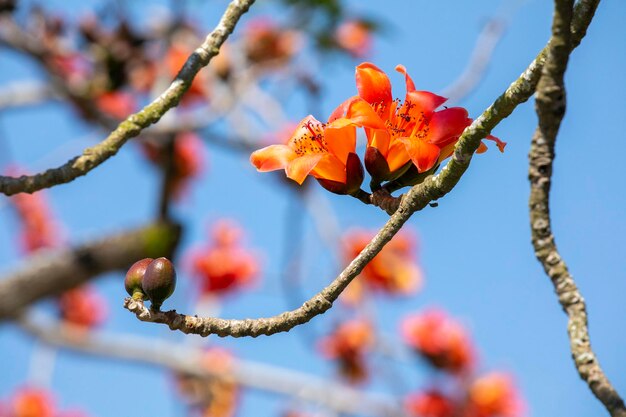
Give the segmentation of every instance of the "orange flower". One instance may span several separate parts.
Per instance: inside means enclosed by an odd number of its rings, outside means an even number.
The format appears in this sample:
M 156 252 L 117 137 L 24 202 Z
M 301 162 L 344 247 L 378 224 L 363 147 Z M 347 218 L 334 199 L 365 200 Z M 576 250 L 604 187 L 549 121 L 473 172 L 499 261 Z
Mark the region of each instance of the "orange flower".
M 338 28 L 335 34 L 335 38 L 337 45 L 351 54 L 354 58 L 361 58 L 369 54 L 371 48 L 372 38 L 371 34 L 372 28 L 367 22 L 360 20 L 349 20 L 342 23 Z
M 444 394 L 436 390 L 429 390 L 427 391 L 414 394 L 408 396 L 405 402 L 405 409 L 409 415 L 417 417 L 454 417 L 455 413 L 455 406 L 453 401 Z
M 395 179 L 410 167 L 409 160 L 415 165 L 420 173 L 428 171 L 444 159 L 450 156 L 454 145 L 463 131 L 472 121 L 464 108 L 454 107 L 436 111 L 447 99 L 429 92 L 416 90 L 414 83 L 402 65 L 397 65 L 396 70 L 405 75 L 406 95 L 404 102 L 392 99 L 391 83 L 386 74 L 373 64 L 366 62 L 356 67 L 356 83 L 359 94 L 343 103 L 332 116 L 339 117 L 344 115 L 353 120 L 358 120 L 361 126 L 365 127 L 368 143 L 365 158 L 365 166 L 376 181 Z M 506 144 L 491 136 L 487 139 L 495 140 L 502 152 Z M 484 151 L 484 144 L 479 150 Z
M 259 171 L 264 172 L 285 169 L 287 177 L 301 184 L 309 174 L 316 178 L 325 189 L 338 194 L 349 194 L 358 190 L 363 179 L 363 169 L 360 161 L 355 152 L 356 142 L 356 130 L 355 123 L 349 119 L 337 118 L 325 125 L 309 115 L 300 122 L 296 130 L 286 144 L 271 145 L 252 153 L 250 161 Z
M 9 409 L 9 417 L 54 417 L 56 414 L 54 400 L 50 393 L 44 390 L 35 388 L 21 388 L 13 397 Z
M 468 335 L 461 325 L 441 310 L 431 309 L 418 314 L 412 315 L 404 319 L 401 325 L 401 333 L 406 343 L 412 347 L 436 367 L 455 373 L 465 372 L 474 365 L 474 354 Z
M 165 56 L 165 64 L 168 72 L 171 77 L 175 77 L 182 68 L 189 56 L 194 52 L 194 48 L 184 41 L 193 36 L 190 28 L 188 34 L 184 28 L 179 37 L 168 50 Z M 196 75 L 189 88 L 183 97 L 182 103 L 187 104 L 194 101 L 205 101 L 209 96 L 209 92 L 206 83 L 206 74 L 202 72 Z
M 407 295 L 415 293 L 422 284 L 422 274 L 415 260 L 415 245 L 411 236 L 407 233 L 400 233 L 391 240 L 372 261 L 367 264 L 358 278 L 352 281 L 342 296 L 344 300 L 353 303 L 359 301 L 364 290 L 371 290 L 391 295 Z M 344 240 L 344 259 L 349 262 L 360 253 L 371 240 L 374 234 L 366 231 L 354 231 L 347 234 Z
M 507 374 L 494 372 L 481 377 L 475 380 L 471 385 L 469 389 L 466 407 L 465 417 L 516 417 L 523 414 L 524 406 L 519 394 L 515 388 L 511 377 Z
M 133 95 L 127 92 L 121 91 L 111 91 L 109 92 L 105 92 L 96 97 L 95 101 L 98 108 L 101 112 L 118 119 L 124 119 L 136 110 L 137 106 L 136 101 Z
M 46 248 L 52 248 L 60 245 L 62 241 L 61 231 L 54 219 L 45 197 L 44 193 L 41 191 L 31 194 L 21 193 L 11 197 L 10 200 L 21 222 L 21 243 L 22 249 L 25 253 L 29 253 Z M 9 170 L 12 172 L 20 172 L 17 170 Z
M 70 290 L 63 293 L 59 299 L 59 304 L 60 316 L 64 322 L 87 329 L 90 329 L 102 324 L 106 316 L 106 305 L 104 299 L 89 286 L 82 286 Z
M 200 282 L 202 294 L 223 294 L 249 284 L 257 274 L 259 267 L 257 258 L 254 254 L 240 246 L 240 242 L 243 232 L 239 226 L 232 222 L 223 220 L 216 223 L 212 231 L 212 244 L 206 248 L 192 255 L 191 259 L 194 272 Z
M 363 320 L 356 319 L 341 324 L 329 335 L 320 341 L 320 348 L 323 355 L 338 362 L 340 374 L 350 381 L 355 383 L 364 381 L 367 377 L 367 368 L 365 362 L 365 355 L 372 347 L 374 343 L 374 336 L 373 329 L 370 323 Z

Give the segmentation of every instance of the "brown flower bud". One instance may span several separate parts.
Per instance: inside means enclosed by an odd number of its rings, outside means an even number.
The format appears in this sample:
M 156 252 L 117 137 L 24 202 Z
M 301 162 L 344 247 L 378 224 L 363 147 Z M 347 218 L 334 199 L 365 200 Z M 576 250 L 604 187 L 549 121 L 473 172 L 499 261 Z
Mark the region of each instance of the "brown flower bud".
M 147 266 L 142 283 L 143 291 L 151 301 L 153 309 L 159 309 L 164 300 L 168 298 L 174 291 L 176 284 L 176 273 L 173 264 L 166 258 L 162 257 L 154 260 Z
M 153 258 L 146 258 L 136 262 L 131 266 L 126 274 L 125 281 L 125 288 L 128 294 L 132 296 L 136 300 L 143 300 L 147 299 L 147 298 L 143 291 L 142 287 L 142 283 L 145 273 L 147 267 L 153 260 Z

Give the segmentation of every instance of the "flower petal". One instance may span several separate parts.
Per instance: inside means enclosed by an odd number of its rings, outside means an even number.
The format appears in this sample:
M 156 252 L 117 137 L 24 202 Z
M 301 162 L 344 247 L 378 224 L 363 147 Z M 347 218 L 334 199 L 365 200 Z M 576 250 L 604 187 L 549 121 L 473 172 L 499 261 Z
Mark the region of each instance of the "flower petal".
M 360 127 L 379 129 L 385 129 L 386 127 L 384 120 L 375 112 L 371 105 L 364 100 L 360 99 L 351 103 L 347 112 L 347 117 Z
M 407 93 L 413 91 L 415 91 L 415 85 L 413 81 L 409 75 L 408 74 L 405 66 L 403 65 L 397 65 L 395 68 L 396 71 L 401 73 L 405 75 L 406 91 Z
M 407 149 L 405 145 L 402 141 L 394 141 L 392 145 L 389 148 L 387 156 L 387 164 L 388 162 L 390 172 L 393 172 L 402 167 L 409 161 L 410 157 L 407 152 Z
M 440 148 L 437 146 L 420 139 L 414 137 L 412 138 L 402 138 L 398 139 L 405 145 L 408 154 L 415 165 L 418 169 L 419 172 L 423 172 L 427 171 L 433 167 L 437 161 L 440 154 Z
M 328 123 L 331 123 L 338 119 L 346 116 L 351 103 L 358 100 L 363 100 L 358 96 L 353 96 L 341 103 L 331 114 L 328 119 Z
M 289 147 L 285 145 L 272 145 L 256 151 L 251 154 L 250 158 L 250 162 L 256 167 L 258 171 L 263 172 L 272 171 L 286 168 L 289 162 L 295 158 L 296 156 L 295 152 Z
M 505 146 L 506 148 L 507 143 L 502 141 L 498 138 L 492 135 L 488 135 L 486 138 L 487 140 L 491 140 L 496 142 L 498 149 L 499 147 L 500 152 L 504 152 Z
M 435 112 L 432 116 L 429 122 L 427 136 L 423 139 L 429 142 L 443 147 L 458 138 L 466 127 L 471 123 L 471 119 L 468 118 L 468 114 L 466 109 L 459 107 L 454 107 Z
M 286 173 L 287 177 L 295 181 L 301 185 L 306 177 L 316 166 L 324 156 L 324 154 L 309 154 L 295 158 L 286 166 Z
M 446 98 L 427 91 L 407 91 L 405 103 L 411 103 L 411 116 L 416 112 L 423 112 L 427 116 L 436 110 L 440 106 L 448 100 Z
M 315 177 L 321 179 L 326 179 L 346 184 L 346 166 L 345 162 L 340 161 L 337 157 L 331 154 L 325 154 L 315 166 L 311 173 Z
M 350 120 L 342 118 L 326 126 L 324 130 L 326 144 L 330 152 L 336 156 L 341 161 L 345 163 L 348 157 L 348 154 L 355 152 L 356 142 L 356 128 Z
M 390 104 L 392 100 L 391 84 L 389 79 L 385 73 L 372 63 L 364 62 L 356 67 L 356 84 L 359 92 L 359 96 L 367 102 L 371 104 L 381 103 Z

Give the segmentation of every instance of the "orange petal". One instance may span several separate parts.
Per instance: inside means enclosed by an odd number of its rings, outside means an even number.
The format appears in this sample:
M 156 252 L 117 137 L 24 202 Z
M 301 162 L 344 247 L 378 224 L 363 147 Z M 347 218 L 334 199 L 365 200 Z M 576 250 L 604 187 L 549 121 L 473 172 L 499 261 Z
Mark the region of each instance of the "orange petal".
M 450 142 L 450 139 L 455 140 L 460 136 L 465 128 L 471 123 L 471 119 L 468 118 L 468 114 L 466 109 L 459 107 L 454 107 L 435 112 L 432 116 L 429 122 L 429 128 L 428 135 L 424 139 L 432 144 L 436 144 L 442 147 L 446 145 Z
M 337 119 L 344 117 L 346 117 L 348 110 L 352 102 L 359 100 L 363 100 L 358 96 L 353 96 L 341 103 L 331 114 L 328 119 L 328 123 L 332 123 Z
M 393 172 L 405 165 L 410 159 L 405 144 L 401 141 L 395 141 L 389 148 L 388 154 L 386 159 L 389 166 L 390 172 Z
M 286 167 L 286 173 L 287 177 L 295 181 L 301 185 L 308 174 L 311 172 L 324 156 L 324 154 L 308 154 L 303 156 L 298 157 L 289 162 L 289 163 Z
M 340 182 L 345 184 L 347 180 L 346 177 L 346 167 L 345 162 L 340 161 L 338 158 L 331 154 L 325 154 L 319 159 L 311 173 L 314 177 L 334 181 Z
M 415 91 L 415 85 L 413 81 L 409 75 L 408 74 L 406 69 L 404 65 L 397 65 L 395 68 L 396 71 L 401 73 L 405 75 L 406 91 L 407 93 L 413 91 Z
M 507 143 L 502 141 L 498 138 L 492 135 L 488 135 L 486 138 L 487 140 L 491 140 L 496 142 L 498 149 L 499 147 L 500 152 L 504 152 L 505 147 L 507 144 Z
M 256 151 L 251 154 L 250 158 L 250 162 L 256 167 L 258 171 L 263 172 L 272 171 L 286 168 L 289 162 L 295 158 L 296 156 L 295 152 L 289 147 L 285 145 L 272 145 Z
M 356 145 L 356 128 L 349 119 L 337 119 L 336 121 L 325 127 L 325 138 L 328 149 L 333 154 L 341 161 L 345 164 L 349 153 L 354 153 Z
M 385 73 L 373 64 L 366 62 L 356 67 L 356 84 L 359 92 L 359 96 L 367 102 L 371 104 L 378 103 L 390 104 L 392 101 L 391 84 L 389 79 Z
M 481 154 L 487 151 L 488 149 L 488 148 L 482 141 L 476 151 L 477 154 Z
M 406 149 L 411 159 L 420 172 L 425 172 L 432 168 L 437 161 L 440 154 L 440 148 L 435 145 L 413 137 L 414 138 L 403 138 L 399 139 L 406 147 Z
M 381 129 L 367 129 L 366 132 L 368 140 L 368 145 L 376 148 L 385 156 L 387 155 L 391 139 L 388 131 Z
M 374 110 L 370 104 L 361 99 L 351 103 L 347 112 L 347 117 L 360 127 L 379 129 L 385 129 L 386 127 L 385 123 L 381 118 Z
M 407 91 L 405 103 L 411 103 L 412 107 L 411 116 L 415 113 L 423 112 L 427 115 L 429 115 L 433 112 L 440 106 L 448 100 L 446 98 L 427 91 Z

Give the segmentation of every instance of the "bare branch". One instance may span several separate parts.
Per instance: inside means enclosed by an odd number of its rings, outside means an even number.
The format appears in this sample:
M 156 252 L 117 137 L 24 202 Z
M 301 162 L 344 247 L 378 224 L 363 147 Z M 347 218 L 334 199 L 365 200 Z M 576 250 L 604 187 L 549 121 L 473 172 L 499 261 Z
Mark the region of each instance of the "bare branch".
M 203 43 L 188 59 L 170 86 L 150 104 L 137 113 L 130 116 L 124 121 L 104 140 L 97 145 L 84 150 L 83 154 L 74 158 L 63 165 L 32 176 L 22 176 L 18 178 L 6 176 L 0 176 L 0 192 L 7 195 L 11 195 L 21 192 L 31 193 L 41 189 L 69 182 L 80 176 L 84 175 L 117 153 L 122 146 L 131 138 L 136 136 L 145 128 L 157 122 L 170 109 L 176 106 L 200 69 L 208 64 L 212 57 L 217 55 L 221 46 L 232 32 L 239 19 L 249 8 L 255 0 L 233 0 L 230 4 L 214 30 L 208 35 Z
M 26 331 L 42 341 L 51 345 L 61 347 L 96 356 L 147 364 L 165 368 L 173 371 L 201 377 L 228 377 L 245 387 L 289 396 L 316 403 L 341 413 L 377 417 L 400 417 L 404 415 L 397 399 L 377 394 L 362 392 L 334 382 L 314 376 L 265 364 L 237 359 L 227 374 L 203 364 L 203 350 L 182 344 L 163 341 L 133 335 L 107 334 L 100 332 L 92 332 L 28 315 L 19 319 L 18 324 Z
M 138 259 L 149 257 L 170 256 L 178 241 L 180 230 L 177 225 L 158 223 L 143 228 L 111 236 L 73 248 L 56 250 L 42 251 L 27 259 L 22 269 L 0 278 L 0 321 L 16 317 L 23 309 L 32 303 L 49 296 L 55 295 L 79 285 L 104 272 L 125 269 Z
M 537 89 L 536 109 L 539 120 L 538 126 L 533 136 L 529 158 L 529 178 L 531 185 L 531 192 L 529 201 L 532 241 L 536 255 L 553 284 L 560 303 L 568 317 L 568 332 L 571 350 L 575 365 L 581 378 L 587 383 L 593 393 L 614 417 L 626 417 L 626 408 L 623 401 L 604 373 L 591 347 L 585 301 L 558 250 L 551 229 L 549 201 L 556 138 L 566 109 L 566 95 L 564 83 L 564 75 L 571 50 L 571 34 L 569 28 L 572 17 L 573 0 L 556 0 L 553 27 L 553 35 L 549 45 L 547 57 Z

